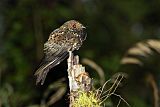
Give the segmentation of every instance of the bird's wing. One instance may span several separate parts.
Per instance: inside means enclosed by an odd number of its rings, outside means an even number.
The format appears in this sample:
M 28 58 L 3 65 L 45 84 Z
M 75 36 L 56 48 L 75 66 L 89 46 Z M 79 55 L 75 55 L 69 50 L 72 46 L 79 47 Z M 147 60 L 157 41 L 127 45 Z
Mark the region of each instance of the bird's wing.
M 37 76 L 36 84 L 40 82 L 41 82 L 41 84 L 42 86 L 45 80 L 46 76 L 50 69 L 54 67 L 64 60 L 68 55 L 67 47 L 63 46 L 65 45 L 61 46 L 61 45 L 56 43 L 53 41 L 49 42 L 51 41 L 49 41 L 45 43 L 44 46 L 44 51 L 45 55 L 40 65 L 39 69 L 35 72 L 35 76 Z
M 62 53 L 58 56 L 54 57 L 53 55 L 54 58 L 53 61 L 47 61 L 45 57 L 44 58 L 42 61 L 41 65 L 40 63 L 40 68 L 36 71 L 35 76 L 37 76 L 36 84 L 38 84 L 40 81 L 42 86 L 44 82 L 47 74 L 51 68 L 55 67 L 57 65 L 62 61 L 68 56 L 68 52 L 64 52 Z

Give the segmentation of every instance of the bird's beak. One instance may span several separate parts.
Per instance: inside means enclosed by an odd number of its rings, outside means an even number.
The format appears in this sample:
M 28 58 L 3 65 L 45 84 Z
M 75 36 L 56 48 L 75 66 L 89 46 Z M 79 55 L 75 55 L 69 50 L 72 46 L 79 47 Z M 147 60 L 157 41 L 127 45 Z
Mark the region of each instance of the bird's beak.
M 86 39 L 87 35 L 87 31 L 85 27 L 82 27 L 81 36 L 81 40 L 84 41 Z

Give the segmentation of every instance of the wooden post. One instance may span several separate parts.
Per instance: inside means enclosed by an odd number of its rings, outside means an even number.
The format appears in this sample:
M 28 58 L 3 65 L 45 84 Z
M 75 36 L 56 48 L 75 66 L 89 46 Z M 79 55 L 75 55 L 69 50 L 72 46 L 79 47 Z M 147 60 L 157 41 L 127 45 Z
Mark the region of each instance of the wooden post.
M 71 51 L 69 51 L 69 57 L 67 61 L 68 61 L 68 71 L 67 69 L 68 73 L 69 84 L 70 92 L 70 107 L 72 107 L 72 105 L 75 100 L 76 97 L 77 99 L 78 95 L 78 91 L 83 91 L 87 92 L 91 90 L 92 85 L 91 83 L 91 79 L 88 74 L 89 73 L 85 72 L 85 67 L 84 67 L 80 64 L 79 63 L 79 57 L 78 55 L 76 56 L 75 57 Z

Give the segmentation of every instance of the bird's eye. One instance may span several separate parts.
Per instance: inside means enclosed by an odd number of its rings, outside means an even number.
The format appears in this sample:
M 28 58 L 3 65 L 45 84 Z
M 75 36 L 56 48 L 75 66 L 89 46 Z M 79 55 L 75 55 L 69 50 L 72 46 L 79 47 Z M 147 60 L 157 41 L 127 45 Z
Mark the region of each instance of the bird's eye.
M 72 27 L 75 28 L 76 28 L 76 24 L 73 24 Z

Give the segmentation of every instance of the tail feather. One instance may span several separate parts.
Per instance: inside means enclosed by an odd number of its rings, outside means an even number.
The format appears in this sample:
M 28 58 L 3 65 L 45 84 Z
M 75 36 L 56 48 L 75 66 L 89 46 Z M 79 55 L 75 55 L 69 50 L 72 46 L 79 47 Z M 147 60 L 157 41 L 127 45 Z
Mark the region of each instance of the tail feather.
M 50 69 L 54 67 L 64 60 L 68 55 L 68 52 L 64 52 L 64 53 L 55 57 L 54 58 L 54 59 L 50 61 L 46 61 L 48 60 L 44 58 L 42 61 L 42 63 L 41 63 L 39 68 L 35 73 L 34 75 L 37 76 L 36 84 L 40 83 L 41 81 L 41 85 L 43 85 L 46 77 Z

